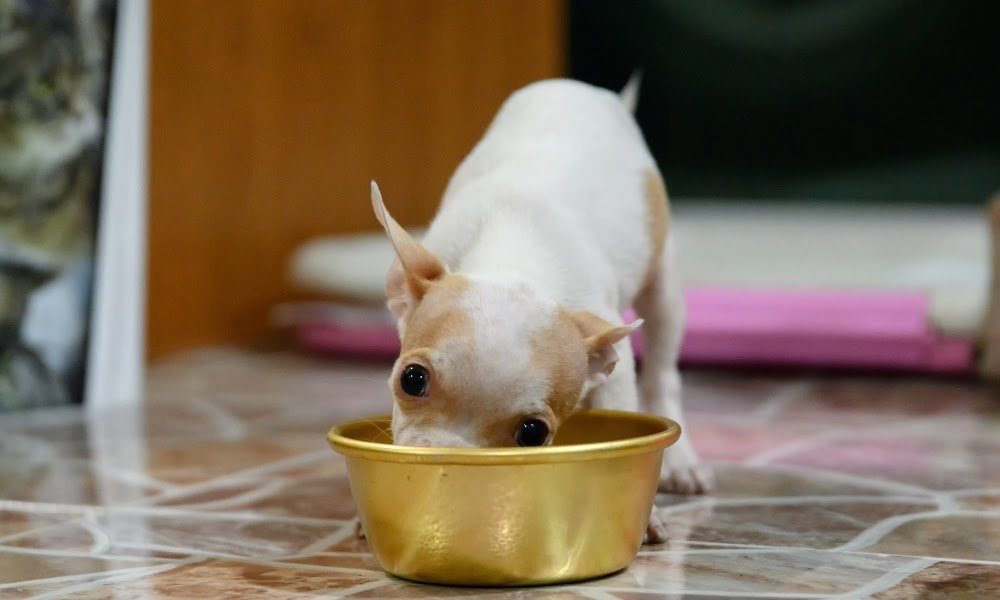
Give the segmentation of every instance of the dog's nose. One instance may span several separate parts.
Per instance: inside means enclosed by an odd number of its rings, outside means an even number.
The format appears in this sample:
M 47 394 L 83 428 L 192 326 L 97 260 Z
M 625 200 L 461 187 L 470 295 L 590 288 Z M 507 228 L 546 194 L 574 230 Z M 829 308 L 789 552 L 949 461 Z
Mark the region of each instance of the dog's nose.
M 399 443 L 403 445 L 422 447 L 454 448 L 471 447 L 475 446 L 463 437 L 453 432 L 442 430 L 436 430 L 417 433 L 411 436 L 403 436 Z

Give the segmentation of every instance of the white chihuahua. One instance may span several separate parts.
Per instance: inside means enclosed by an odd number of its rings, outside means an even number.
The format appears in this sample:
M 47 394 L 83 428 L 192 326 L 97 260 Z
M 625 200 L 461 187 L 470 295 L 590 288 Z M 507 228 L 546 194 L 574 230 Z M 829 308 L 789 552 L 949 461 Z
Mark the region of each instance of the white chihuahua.
M 572 80 L 546 80 L 520 89 L 504 103 L 485 135 L 452 176 L 440 207 L 421 244 L 408 235 L 387 212 L 377 186 L 372 182 L 372 205 L 398 256 L 387 276 L 388 307 L 397 319 L 402 345 L 389 382 L 395 401 L 392 429 L 396 444 L 441 447 L 541 446 L 550 443 L 559 425 L 579 407 L 642 410 L 683 422 L 678 356 L 683 332 L 684 303 L 668 235 L 669 211 L 664 183 L 632 114 L 638 89 L 637 76 L 618 94 Z M 711 488 L 711 472 L 700 464 L 688 437 L 683 437 L 664 455 L 662 490 L 697 494 Z M 638 383 L 628 335 L 643 324 L 647 354 Z M 653 511 L 646 541 L 661 542 L 665 534 Z M 643 320 L 622 326 L 621 314 L 632 306 Z

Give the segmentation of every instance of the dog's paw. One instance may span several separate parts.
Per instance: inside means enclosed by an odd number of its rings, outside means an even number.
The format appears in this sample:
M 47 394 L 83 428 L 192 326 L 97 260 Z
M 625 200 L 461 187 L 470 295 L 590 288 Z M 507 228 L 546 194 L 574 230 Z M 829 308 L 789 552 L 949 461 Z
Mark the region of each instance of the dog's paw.
M 712 469 L 706 465 L 695 462 L 696 463 L 665 464 L 661 472 L 661 478 L 658 491 L 664 493 L 671 493 L 687 495 L 710 493 L 714 488 L 714 475 Z
M 643 541 L 643 545 L 661 544 L 667 542 L 667 530 L 663 523 L 657 514 L 657 508 L 654 506 L 650 515 Z
M 355 521 L 355 536 L 359 539 L 365 539 L 366 537 L 362 524 L 359 518 Z

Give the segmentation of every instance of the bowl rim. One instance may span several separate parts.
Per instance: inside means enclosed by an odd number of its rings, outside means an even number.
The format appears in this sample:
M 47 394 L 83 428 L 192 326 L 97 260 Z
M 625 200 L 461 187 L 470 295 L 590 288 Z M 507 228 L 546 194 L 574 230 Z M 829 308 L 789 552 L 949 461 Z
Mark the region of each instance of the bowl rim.
M 646 421 L 662 427 L 662 431 L 648 435 L 611 441 L 532 448 L 505 447 L 501 448 L 443 448 L 400 446 L 359 440 L 342 435 L 344 430 L 355 425 L 373 421 L 389 421 L 392 417 L 384 415 L 350 421 L 331 428 L 327 435 L 328 443 L 335 451 L 348 457 L 363 458 L 377 461 L 422 464 L 479 465 L 551 464 L 552 463 L 606 459 L 661 450 L 675 443 L 681 434 L 681 426 L 675 421 L 665 417 L 634 412 L 605 409 L 585 409 L 578 412 L 604 416 Z

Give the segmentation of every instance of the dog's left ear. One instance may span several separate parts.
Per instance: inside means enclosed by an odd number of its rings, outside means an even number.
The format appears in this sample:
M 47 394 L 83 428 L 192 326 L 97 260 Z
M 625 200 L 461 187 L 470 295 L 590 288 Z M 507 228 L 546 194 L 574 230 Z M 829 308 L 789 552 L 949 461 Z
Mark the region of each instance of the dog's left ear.
M 642 325 L 643 321 L 639 319 L 630 324 L 617 326 L 588 311 L 580 311 L 569 314 L 581 333 L 588 355 L 588 377 L 585 387 L 585 391 L 602 384 L 613 371 L 619 359 L 613 345 L 625 338 Z
M 397 319 L 401 327 L 432 284 L 446 275 L 448 271 L 444 263 L 407 233 L 388 212 L 382 200 L 380 191 L 376 183 L 371 181 L 371 196 L 373 209 L 376 217 L 384 229 L 395 250 L 397 258 L 387 274 L 386 285 L 388 307 Z

